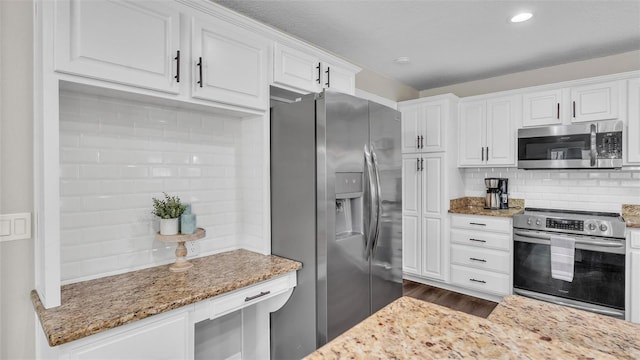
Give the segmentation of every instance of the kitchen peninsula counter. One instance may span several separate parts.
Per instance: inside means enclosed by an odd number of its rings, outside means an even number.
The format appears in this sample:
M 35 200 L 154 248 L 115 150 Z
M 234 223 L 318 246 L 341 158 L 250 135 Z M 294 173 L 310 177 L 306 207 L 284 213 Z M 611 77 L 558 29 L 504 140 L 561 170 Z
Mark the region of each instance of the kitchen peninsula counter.
M 537 359 L 616 359 L 616 357 L 587 347 L 579 346 L 521 328 L 495 323 L 486 319 L 456 311 L 437 305 L 408 297 L 401 297 L 308 356 L 308 360 L 356 358 L 390 358 L 451 359 L 474 358 L 499 359 L 514 358 Z M 521 316 L 537 317 L 539 313 L 522 313 Z
M 505 209 L 493 210 L 484 208 L 484 197 L 464 197 L 461 198 L 450 200 L 450 207 L 448 212 L 456 214 L 476 215 L 500 217 L 512 217 L 517 214 L 524 212 L 524 199 L 517 199 L 509 198 L 509 209 Z
M 245 250 L 236 250 L 189 260 L 194 266 L 186 272 L 169 272 L 169 265 L 165 265 L 63 286 L 61 290 L 61 306 L 45 310 L 36 291 L 31 291 L 31 298 L 45 334 L 50 346 L 56 346 L 161 313 L 278 277 L 302 268 L 301 263 L 272 255 L 264 255 Z

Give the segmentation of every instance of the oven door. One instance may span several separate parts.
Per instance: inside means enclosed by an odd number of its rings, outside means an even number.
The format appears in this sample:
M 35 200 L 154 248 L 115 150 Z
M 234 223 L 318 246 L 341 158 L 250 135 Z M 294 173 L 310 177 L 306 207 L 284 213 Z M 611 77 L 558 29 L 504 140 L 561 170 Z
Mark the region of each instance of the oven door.
M 514 292 L 533 297 L 615 317 L 624 318 L 625 300 L 625 240 L 619 240 L 576 236 L 574 275 L 573 282 L 551 278 L 550 233 L 546 232 L 514 229 Z

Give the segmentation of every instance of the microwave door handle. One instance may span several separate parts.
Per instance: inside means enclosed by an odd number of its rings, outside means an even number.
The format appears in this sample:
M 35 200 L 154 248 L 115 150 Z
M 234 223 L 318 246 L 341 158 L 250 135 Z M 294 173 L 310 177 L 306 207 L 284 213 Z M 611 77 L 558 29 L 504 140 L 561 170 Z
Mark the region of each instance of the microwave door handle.
M 596 142 L 596 125 L 591 123 L 590 128 L 590 158 L 591 156 L 590 162 L 590 166 L 595 168 L 596 164 L 597 155 Z

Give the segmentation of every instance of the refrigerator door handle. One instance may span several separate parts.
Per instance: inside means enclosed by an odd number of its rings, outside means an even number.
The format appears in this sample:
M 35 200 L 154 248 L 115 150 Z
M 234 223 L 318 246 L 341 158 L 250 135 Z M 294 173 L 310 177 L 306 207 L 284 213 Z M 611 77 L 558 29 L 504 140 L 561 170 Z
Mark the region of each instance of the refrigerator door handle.
M 378 238 L 380 233 L 381 221 L 380 222 L 382 207 L 381 188 L 380 183 L 378 167 L 377 157 L 374 149 L 371 146 L 371 156 L 373 168 L 375 185 L 374 201 L 372 201 L 372 205 L 375 206 L 375 228 L 373 236 L 370 242 L 371 252 L 370 251 L 371 257 L 374 257 L 378 242 Z
M 376 190 L 374 180 L 375 175 L 368 145 L 366 143 L 364 149 L 364 155 L 367 183 L 364 185 L 368 187 L 369 199 L 368 203 L 370 204 L 368 211 L 368 218 L 369 224 L 366 235 L 364 236 L 365 240 L 364 258 L 368 260 L 370 255 L 370 248 L 373 238 L 376 224 L 375 223 L 374 206 Z

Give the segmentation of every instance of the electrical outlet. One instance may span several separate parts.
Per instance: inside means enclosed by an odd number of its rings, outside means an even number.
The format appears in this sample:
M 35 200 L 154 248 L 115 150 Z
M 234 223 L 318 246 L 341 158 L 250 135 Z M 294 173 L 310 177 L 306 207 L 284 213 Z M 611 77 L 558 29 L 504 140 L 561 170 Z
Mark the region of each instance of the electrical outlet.
M 193 257 L 198 255 L 200 251 L 200 247 L 198 242 L 197 241 L 186 241 L 185 243 L 185 247 L 186 247 L 188 252 L 187 255 L 188 258 Z

